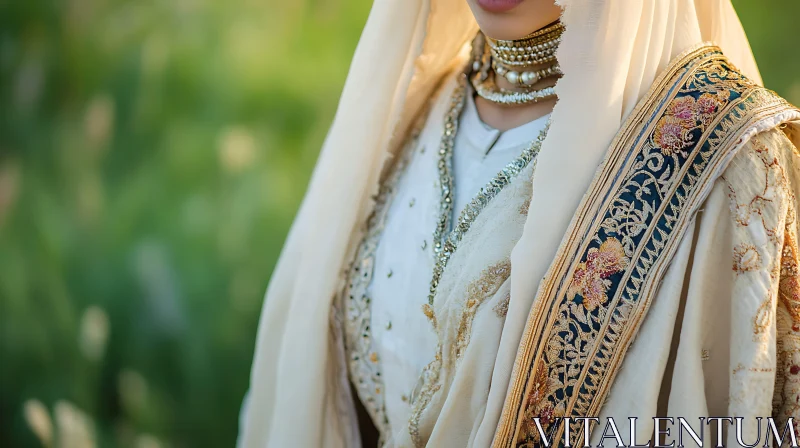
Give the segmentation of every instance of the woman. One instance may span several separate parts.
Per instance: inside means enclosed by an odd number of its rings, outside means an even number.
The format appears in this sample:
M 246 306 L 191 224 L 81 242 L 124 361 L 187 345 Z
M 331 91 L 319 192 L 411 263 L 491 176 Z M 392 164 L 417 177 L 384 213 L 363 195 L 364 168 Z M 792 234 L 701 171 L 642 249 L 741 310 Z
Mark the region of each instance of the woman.
M 800 186 L 796 145 L 800 136 L 800 111 L 763 88 L 747 42 L 729 0 L 655 0 L 647 2 L 516 0 L 394 0 L 375 3 L 356 54 L 337 114 L 306 197 L 267 292 L 240 441 L 241 446 L 358 446 L 376 428 L 385 447 L 545 446 L 542 436 L 575 446 L 618 432 L 622 440 L 645 445 L 655 432 L 652 417 L 740 416 L 748 443 L 756 436 L 757 417 L 774 416 L 779 425 L 800 412 L 800 291 L 798 287 L 796 195 Z M 598 417 L 600 424 L 585 426 L 576 417 Z M 735 444 L 736 431 L 726 431 L 728 447 Z M 633 430 L 627 423 L 629 416 L 641 419 Z M 609 433 L 609 416 L 619 423 Z

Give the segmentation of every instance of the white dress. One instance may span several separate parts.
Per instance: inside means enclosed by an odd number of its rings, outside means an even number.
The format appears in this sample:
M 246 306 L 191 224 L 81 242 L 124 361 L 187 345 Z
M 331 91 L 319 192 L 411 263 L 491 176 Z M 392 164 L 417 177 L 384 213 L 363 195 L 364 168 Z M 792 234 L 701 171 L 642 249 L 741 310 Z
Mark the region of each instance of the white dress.
M 437 336 L 421 308 L 426 303 L 435 259 L 431 242 L 439 211 L 439 189 L 437 185 L 437 153 L 442 135 L 441 117 L 449 102 L 449 95 L 441 95 L 420 134 L 408 164 L 397 183 L 375 254 L 373 278 L 366 291 L 370 304 L 372 348 L 380 361 L 386 414 L 392 432 L 407 432 L 411 397 L 424 367 L 433 359 L 437 345 Z M 481 121 L 471 95 L 469 95 L 460 118 L 453 154 L 453 166 L 455 193 L 454 217 L 458 214 L 483 186 L 534 141 L 546 125 L 549 115 L 504 132 L 494 129 Z

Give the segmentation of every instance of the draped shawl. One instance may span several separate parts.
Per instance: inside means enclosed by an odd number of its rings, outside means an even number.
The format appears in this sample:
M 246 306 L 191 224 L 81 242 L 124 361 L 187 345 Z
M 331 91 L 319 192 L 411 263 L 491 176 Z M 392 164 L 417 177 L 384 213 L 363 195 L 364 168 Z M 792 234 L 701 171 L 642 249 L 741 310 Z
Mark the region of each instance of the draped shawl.
M 381 172 L 442 77 L 464 62 L 465 44 L 478 29 L 464 0 L 376 0 L 356 52 L 333 124 L 321 152 L 309 189 L 285 244 L 267 292 L 261 318 L 248 398 L 243 410 L 240 444 L 247 447 L 278 446 L 344 446 L 351 438 L 341 426 L 341 416 L 352 411 L 334 404 L 329 324 L 332 299 L 341 286 L 342 271 L 360 238 L 359 227 L 371 211 Z M 747 40 L 729 0 L 662 0 L 644 1 L 560 0 L 566 30 L 557 55 L 564 75 L 555 88 L 559 99 L 552 115 L 552 124 L 538 157 L 527 221 L 511 256 L 510 301 L 508 315 L 520 317 L 506 320 L 502 338 L 521 341 L 536 292 L 567 235 L 570 224 L 615 135 L 671 60 L 704 40 L 714 41 L 733 64 L 755 83 L 761 82 Z M 498 352 L 496 363 L 511 366 L 518 357 L 516 346 Z M 510 377 L 493 386 L 490 394 L 505 394 Z M 499 414 L 499 408 L 486 413 Z

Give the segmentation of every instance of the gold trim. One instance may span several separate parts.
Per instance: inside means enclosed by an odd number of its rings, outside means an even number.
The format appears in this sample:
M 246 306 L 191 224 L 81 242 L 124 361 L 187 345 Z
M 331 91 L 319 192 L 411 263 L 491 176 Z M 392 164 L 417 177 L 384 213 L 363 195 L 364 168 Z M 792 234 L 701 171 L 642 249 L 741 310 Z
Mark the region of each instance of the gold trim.
M 609 167 L 617 161 L 623 148 L 621 143 L 627 140 L 634 131 L 642 122 L 644 114 L 656 103 L 666 84 L 688 61 L 694 58 L 696 53 L 709 47 L 698 45 L 681 54 L 657 79 L 646 95 L 634 109 L 612 142 L 599 171 L 578 207 L 559 247 L 553 262 L 544 278 L 546 283 L 541 284 L 526 324 L 512 371 L 511 381 L 492 447 L 500 448 L 511 445 L 511 434 L 516 428 L 511 426 L 511 407 L 518 409 L 510 400 L 521 394 L 522 380 L 519 375 L 524 367 L 527 371 L 528 363 L 522 364 L 530 355 L 534 328 L 538 326 L 537 322 L 541 317 L 544 306 L 544 291 L 550 286 L 556 273 L 563 270 L 562 266 L 568 261 L 565 256 L 568 247 L 574 244 L 585 218 L 595 211 L 591 207 L 601 192 L 600 187 L 610 175 Z
M 651 135 L 658 120 L 644 120 L 650 117 L 659 118 L 685 81 L 705 63 L 716 59 L 725 60 L 716 46 L 702 44 L 685 51 L 660 75 L 647 94 L 638 104 L 613 141 L 598 173 L 580 204 L 537 295 L 528 318 L 512 373 L 512 378 L 493 444 L 495 448 L 516 446 L 521 416 L 525 408 L 525 400 L 534 384 L 528 382 L 533 367 L 542 360 L 547 329 L 552 328 L 554 317 L 549 313 L 554 301 L 563 295 L 571 280 L 571 275 L 590 242 L 583 239 L 590 227 L 597 227 L 594 217 L 607 202 L 608 193 L 615 191 L 625 179 L 617 174 L 627 172 L 633 163 L 633 157 L 629 157 L 633 141 L 647 142 L 643 135 Z M 639 300 L 627 315 L 627 322 L 605 320 L 591 345 L 593 354 L 602 349 L 604 331 L 611 325 L 617 333 L 618 338 L 612 351 L 607 365 L 593 376 L 598 383 L 591 399 L 578 407 L 579 393 L 572 394 L 563 410 L 568 417 L 579 407 L 586 409 L 576 415 L 594 416 L 603 403 L 628 347 L 650 305 L 650 299 L 680 240 L 679 236 L 693 218 L 694 213 L 713 182 L 731 158 L 740 138 L 750 125 L 789 106 L 781 100 L 777 101 L 762 89 L 754 86 L 744 90 L 738 100 L 730 102 L 709 125 L 692 151 L 692 157 L 697 155 L 705 142 L 728 151 L 716 151 L 721 155 L 703 160 L 703 165 L 708 164 L 682 201 L 685 210 L 672 225 L 672 237 L 666 241 L 660 257 L 654 259 L 649 255 L 650 273 L 640 286 Z M 593 364 L 587 362 L 583 365 L 577 383 L 579 388 Z M 620 299 L 622 291 L 618 290 L 614 298 L 609 301 L 611 309 Z M 754 108 L 745 114 L 737 108 L 743 104 Z M 561 440 L 564 426 L 559 426 L 555 439 Z M 685 173 L 693 163 L 687 162 L 680 170 Z M 639 247 L 631 260 L 636 260 L 643 248 Z M 576 446 L 583 442 L 580 430 Z M 624 273 L 624 280 L 630 276 L 632 269 Z M 656 229 L 649 229 L 645 235 L 652 234 Z M 764 100 L 756 104 L 752 100 Z
M 385 177 L 380 183 L 372 211 L 365 223 L 365 232 L 360 240 L 353 258 L 345 273 L 346 284 L 333 304 L 333 313 L 341 316 L 341 331 L 348 377 L 357 395 L 379 433 L 382 447 L 384 440 L 392 434 L 385 406 L 385 388 L 381 374 L 382 366 L 372 335 L 372 311 L 371 298 L 367 292 L 375 275 L 374 269 L 376 253 L 387 220 L 388 214 L 400 181 L 416 153 L 424 120 L 420 120 L 411 131 L 407 141 L 396 159 L 386 168 Z M 388 272 L 387 277 L 392 277 L 392 271 Z

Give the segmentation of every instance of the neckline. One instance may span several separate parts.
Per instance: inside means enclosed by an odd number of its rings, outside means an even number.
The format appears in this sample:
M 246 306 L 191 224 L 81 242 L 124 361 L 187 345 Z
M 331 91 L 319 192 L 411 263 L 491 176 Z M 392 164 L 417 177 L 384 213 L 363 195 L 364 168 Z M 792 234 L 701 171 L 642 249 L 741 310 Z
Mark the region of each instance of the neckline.
M 469 229 L 474 221 L 491 200 L 536 158 L 549 128 L 549 120 L 539 132 L 537 137 L 526 146 L 519 155 L 510 162 L 487 183 L 465 206 L 458 217 L 454 217 L 454 202 L 453 151 L 459 128 L 459 122 L 466 103 L 468 90 L 466 76 L 461 76 L 456 88 L 451 95 L 450 106 L 444 118 L 444 129 L 438 153 L 438 185 L 441 194 L 440 203 L 440 213 L 433 236 L 433 249 L 435 257 L 435 263 L 429 293 L 428 301 L 423 310 L 436 327 L 433 302 L 441 276 L 451 256 L 455 251 L 460 241 Z
M 465 102 L 460 118 L 461 124 L 460 129 L 464 136 L 476 147 L 483 148 L 491 146 L 493 152 L 515 150 L 520 146 L 529 144 L 546 124 L 550 117 L 550 113 L 518 126 L 505 131 L 501 131 L 485 123 L 479 116 L 475 102 L 474 91 L 471 86 L 466 85 Z

